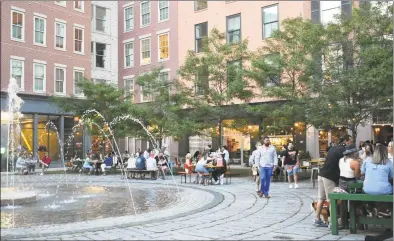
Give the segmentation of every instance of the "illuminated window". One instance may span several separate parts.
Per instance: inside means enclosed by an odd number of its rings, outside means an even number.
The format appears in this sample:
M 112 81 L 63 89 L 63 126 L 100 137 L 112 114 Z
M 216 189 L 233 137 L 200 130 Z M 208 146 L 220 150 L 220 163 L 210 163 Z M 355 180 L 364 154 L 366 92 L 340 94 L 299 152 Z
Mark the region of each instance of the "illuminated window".
M 161 61 L 169 59 L 169 33 L 166 33 L 159 35 L 159 61 Z

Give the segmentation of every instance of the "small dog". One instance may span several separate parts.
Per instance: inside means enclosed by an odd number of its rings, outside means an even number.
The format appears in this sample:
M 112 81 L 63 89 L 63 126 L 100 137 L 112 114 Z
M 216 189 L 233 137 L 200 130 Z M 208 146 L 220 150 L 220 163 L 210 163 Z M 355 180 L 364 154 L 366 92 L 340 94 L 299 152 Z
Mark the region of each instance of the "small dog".
M 328 223 L 328 219 L 330 216 L 329 206 L 328 202 L 324 201 L 322 210 L 320 214 L 323 220 L 327 225 Z M 311 211 L 316 212 L 317 205 L 317 201 L 315 201 L 311 203 Z

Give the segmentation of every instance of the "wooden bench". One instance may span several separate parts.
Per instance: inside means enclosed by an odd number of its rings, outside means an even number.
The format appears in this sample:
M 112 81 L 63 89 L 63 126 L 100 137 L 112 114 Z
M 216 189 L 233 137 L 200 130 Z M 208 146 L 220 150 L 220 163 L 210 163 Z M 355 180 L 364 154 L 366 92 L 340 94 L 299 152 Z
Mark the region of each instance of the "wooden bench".
M 369 224 L 380 225 L 389 227 L 393 227 L 393 216 L 389 219 L 382 218 L 368 217 L 356 217 L 356 204 L 362 202 L 384 202 L 393 203 L 393 195 L 375 195 L 352 193 L 329 193 L 330 205 L 330 209 L 332 229 L 332 235 L 338 235 L 338 229 L 337 206 L 337 201 L 340 200 L 349 201 L 349 206 L 350 212 L 349 216 L 350 222 L 350 233 L 356 233 L 356 224 Z M 342 218 L 342 222 L 344 222 L 344 226 L 347 226 L 347 218 Z M 390 205 L 391 213 L 394 206 Z M 351 186 L 349 189 L 351 190 Z
M 128 168 L 126 169 L 127 174 L 127 178 L 136 178 L 137 180 L 137 175 L 139 175 L 139 178 L 142 179 L 145 177 L 145 174 L 149 174 L 151 178 L 154 176 L 155 171 L 153 170 L 140 170 L 132 168 Z

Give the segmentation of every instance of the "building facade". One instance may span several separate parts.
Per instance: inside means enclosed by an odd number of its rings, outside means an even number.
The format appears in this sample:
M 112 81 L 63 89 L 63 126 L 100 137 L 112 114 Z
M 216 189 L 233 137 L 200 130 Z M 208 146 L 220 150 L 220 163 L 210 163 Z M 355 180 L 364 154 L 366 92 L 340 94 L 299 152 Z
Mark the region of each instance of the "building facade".
M 178 14 L 178 1 L 118 1 L 118 12 L 119 22 L 118 26 L 119 38 L 118 44 L 119 48 L 119 59 L 118 63 L 119 73 L 119 88 L 124 88 L 129 101 L 133 101 L 136 104 L 151 101 L 149 97 L 143 95 L 142 88 L 135 83 L 137 77 L 148 73 L 154 68 L 162 67 L 160 78 L 168 80 L 176 78 L 178 66 L 178 23 L 179 19 Z M 134 153 L 139 149 L 143 150 L 150 147 L 149 141 L 133 138 L 126 138 L 121 141 L 121 145 L 130 152 Z M 164 143 L 168 148 L 172 155 L 178 155 L 178 145 L 169 138 L 165 138 Z
M 21 111 L 23 115 L 21 122 L 21 145 L 33 153 L 38 151 L 41 156 L 47 150 L 53 160 L 59 160 L 60 149 L 54 128 L 45 128 L 47 121 L 51 120 L 58 131 L 61 142 L 66 142 L 72 134 L 71 128 L 75 125 L 74 115 L 63 113 L 52 102 L 48 97 L 53 96 L 69 96 L 73 94 L 77 96 L 82 96 L 81 92 L 75 85 L 75 81 L 82 79 L 84 75 L 89 78 L 91 69 L 90 46 L 90 30 L 91 26 L 89 14 L 92 10 L 89 3 L 82 1 L 1 1 L 1 8 L 1 108 L 1 137 L 2 157 L 7 148 L 7 127 L 8 119 L 5 113 L 8 109 L 7 90 L 10 78 L 15 78 L 19 86 L 19 95 L 24 101 Z M 82 131 L 77 131 L 76 136 L 65 151 L 70 154 L 83 151 L 83 136 Z

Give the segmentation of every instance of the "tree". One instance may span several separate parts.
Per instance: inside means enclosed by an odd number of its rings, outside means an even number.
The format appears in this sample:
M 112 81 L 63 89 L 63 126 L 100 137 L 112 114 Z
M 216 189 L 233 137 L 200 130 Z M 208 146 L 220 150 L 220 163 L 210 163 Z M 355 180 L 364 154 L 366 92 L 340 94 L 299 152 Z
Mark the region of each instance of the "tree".
M 324 37 L 325 30 L 323 26 L 314 24 L 309 20 L 298 18 L 286 19 L 282 22 L 282 26 L 281 30 L 275 31 L 270 39 L 266 39 L 266 44 L 255 52 L 251 60 L 251 68 L 246 71 L 246 75 L 250 78 L 256 81 L 261 90 L 261 97 L 278 103 L 276 104 L 266 104 L 248 108 L 250 112 L 257 112 L 264 113 L 272 122 L 268 127 L 273 131 L 279 131 L 287 129 L 297 122 L 304 122 L 316 124 L 325 121 L 322 119 L 314 119 L 313 121 L 306 114 L 310 104 L 315 101 L 311 94 L 310 83 L 316 71 L 316 62 L 313 57 L 325 46 L 327 45 L 327 41 Z
M 251 70 L 246 74 L 258 82 L 262 90 L 262 96 L 277 100 L 282 101 L 281 108 L 265 106 L 259 111 L 266 111 L 274 118 L 278 119 L 279 124 L 285 126 L 301 121 L 318 128 L 324 128 L 336 126 L 342 126 L 350 130 L 356 139 L 357 133 L 357 127 L 381 108 L 391 104 L 393 70 L 392 65 L 393 60 L 392 35 L 392 11 L 382 11 L 377 7 L 363 7 L 354 10 L 351 18 L 339 15 L 336 22 L 326 25 L 314 24 L 310 21 L 299 18 L 283 20 L 281 29 L 273 33 L 273 38 L 267 40 L 267 44 L 253 57 Z
M 342 18 L 338 16 L 337 23 L 329 24 L 326 29 L 326 37 L 330 44 L 323 49 L 323 82 L 318 83 L 314 88 L 322 102 L 324 107 L 328 107 L 326 118 L 334 125 L 344 126 L 352 132 L 353 137 L 357 138 L 357 127 L 373 116 L 380 109 L 389 108 L 392 112 L 393 68 L 393 45 L 392 22 L 393 16 L 392 9 L 393 3 L 380 3 L 371 6 L 370 2 L 363 2 L 359 8 L 354 9 L 352 18 Z M 315 105 L 313 109 L 323 109 Z
M 184 64 L 180 68 L 178 72 L 181 79 L 186 82 L 185 87 L 185 94 L 190 97 L 187 103 L 190 110 L 189 114 L 206 128 L 211 127 L 216 127 L 219 122 L 219 130 L 221 130 L 222 120 L 228 116 L 228 110 L 223 107 L 235 104 L 237 102 L 244 103 L 253 97 L 252 87 L 243 74 L 243 63 L 248 61 L 249 55 L 247 48 L 248 40 L 239 41 L 239 43 L 230 44 L 226 43 L 226 37 L 216 29 L 213 29 L 208 36 L 203 38 L 203 55 L 192 50 L 188 51 Z
M 162 146 L 162 139 L 165 137 L 172 137 L 177 140 L 192 132 L 200 129 L 200 125 L 189 115 L 186 115 L 185 107 L 188 102 L 187 93 L 185 93 L 184 85 L 175 79 L 168 79 L 166 72 L 162 72 L 163 68 L 159 67 L 160 68 L 155 68 L 149 73 L 138 77 L 136 81 L 137 84 L 142 87 L 144 98 L 148 100 L 147 102 L 140 105 L 140 109 L 144 114 L 144 119 L 154 137 L 159 140 L 159 146 Z

